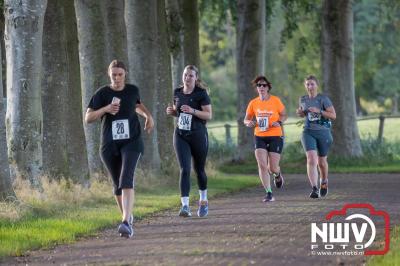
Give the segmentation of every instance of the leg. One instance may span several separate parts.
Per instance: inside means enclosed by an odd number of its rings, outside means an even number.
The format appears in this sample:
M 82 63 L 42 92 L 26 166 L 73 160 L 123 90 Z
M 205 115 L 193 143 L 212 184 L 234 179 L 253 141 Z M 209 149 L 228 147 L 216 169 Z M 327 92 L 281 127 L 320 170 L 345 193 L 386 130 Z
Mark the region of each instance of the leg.
M 310 183 L 312 187 L 317 187 L 318 185 L 318 168 L 317 170 L 318 162 L 318 158 L 317 153 L 315 150 L 311 150 L 306 152 L 307 160 L 307 172 Z
M 132 150 L 132 144 L 126 144 L 121 150 L 122 159 L 122 163 L 120 181 L 120 187 L 122 190 L 122 207 L 123 211 L 122 220 L 123 221 L 129 222 L 133 207 L 134 199 L 134 176 L 137 164 L 142 153 Z
M 189 197 L 190 189 L 190 182 L 191 160 L 191 156 L 192 158 L 190 147 L 187 141 L 181 136 L 176 133 L 174 135 L 174 146 L 177 158 L 180 168 L 180 183 L 181 197 Z
M 267 190 L 271 190 L 270 180 L 270 176 L 268 170 L 268 154 L 267 150 L 263 149 L 256 149 L 255 152 L 255 156 L 257 161 L 258 167 L 259 176 L 264 188 Z
M 279 164 L 281 156 L 279 153 L 271 152 L 269 152 L 268 155 L 269 165 L 269 169 L 271 173 L 280 173 L 280 168 Z
M 121 214 L 123 213 L 122 202 L 122 191 L 118 188 L 119 186 L 119 179 L 121 172 L 121 168 L 122 162 L 121 157 L 119 152 L 114 145 L 109 145 L 105 147 L 101 151 L 100 155 L 101 159 L 107 170 L 112 179 L 113 185 L 113 191 L 118 207 L 121 212 Z
M 322 182 L 327 181 L 328 177 L 328 167 L 327 156 L 322 156 L 324 157 L 318 157 L 318 165 L 321 178 Z
M 208 148 L 208 140 L 207 131 L 203 131 L 205 132 L 199 132 L 198 136 L 197 134 L 192 138 L 190 143 L 191 153 L 193 155 L 194 169 L 196 173 L 197 177 L 198 185 L 200 191 L 205 191 L 207 188 L 207 176 L 205 172 L 206 156 L 207 158 Z
M 189 206 L 190 181 L 191 161 L 191 157 L 192 157 L 189 144 L 186 139 L 178 134 L 177 130 L 175 130 L 173 142 L 178 162 L 180 166 L 180 180 L 181 202 L 182 206 L 179 212 L 179 216 L 186 217 L 191 217 L 191 212 Z
M 198 217 L 204 217 L 208 215 L 208 209 L 207 186 L 207 176 L 205 172 L 205 167 L 208 150 L 208 135 L 206 130 L 196 133 L 192 138 L 190 144 L 193 157 L 194 167 L 197 177 L 199 192 L 200 195 L 199 206 L 197 213 Z

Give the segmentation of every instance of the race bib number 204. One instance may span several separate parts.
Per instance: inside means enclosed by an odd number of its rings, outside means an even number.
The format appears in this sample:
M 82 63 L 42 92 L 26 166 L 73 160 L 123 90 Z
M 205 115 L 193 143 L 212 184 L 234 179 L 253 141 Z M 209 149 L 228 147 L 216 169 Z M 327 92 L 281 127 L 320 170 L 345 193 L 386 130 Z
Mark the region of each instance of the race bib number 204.
M 117 140 L 128 139 L 130 138 L 129 125 L 129 123 L 127 119 L 122 119 L 124 120 L 116 120 L 112 122 L 112 134 L 113 140 Z
M 178 128 L 182 130 L 191 130 L 192 114 L 180 113 L 178 121 Z

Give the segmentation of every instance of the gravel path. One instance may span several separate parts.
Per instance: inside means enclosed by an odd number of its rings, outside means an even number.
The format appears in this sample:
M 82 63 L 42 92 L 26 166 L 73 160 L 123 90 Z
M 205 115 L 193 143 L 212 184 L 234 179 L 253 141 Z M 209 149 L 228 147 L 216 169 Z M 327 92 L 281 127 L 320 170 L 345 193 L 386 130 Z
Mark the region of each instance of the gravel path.
M 147 265 L 299 265 L 361 265 L 365 262 L 366 256 L 323 256 L 311 255 L 310 244 L 311 222 L 323 222 L 326 214 L 335 209 L 341 209 L 345 203 L 372 203 L 375 208 L 389 213 L 392 225 L 400 225 L 400 199 L 398 192 L 400 185 L 400 174 L 356 174 L 352 175 L 332 174 L 330 178 L 329 194 L 326 198 L 313 200 L 308 197 L 310 190 L 305 175 L 289 175 L 285 177 L 284 189 L 273 192 L 277 201 L 265 204 L 261 201 L 264 194 L 260 187 L 246 190 L 210 201 L 210 212 L 208 218 L 183 218 L 177 216 L 178 209 L 162 213 L 135 223 L 136 235 L 131 239 L 123 239 L 117 236 L 116 229 L 110 229 L 100 233 L 97 237 L 80 241 L 71 245 L 61 245 L 52 250 L 35 251 L 24 257 L 8 258 L 2 261 L 2 265 Z M 193 215 L 196 208 L 192 206 Z

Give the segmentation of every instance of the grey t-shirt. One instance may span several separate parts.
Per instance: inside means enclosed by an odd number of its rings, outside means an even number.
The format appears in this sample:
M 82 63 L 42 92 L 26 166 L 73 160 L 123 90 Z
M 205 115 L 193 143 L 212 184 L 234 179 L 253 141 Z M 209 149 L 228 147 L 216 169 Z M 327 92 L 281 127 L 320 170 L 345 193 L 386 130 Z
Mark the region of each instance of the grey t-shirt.
M 303 109 L 306 116 L 305 119 L 304 129 L 321 130 L 329 130 L 331 126 L 331 122 L 329 119 L 322 117 L 320 113 L 315 113 L 307 111 L 309 107 L 315 107 L 321 110 L 325 110 L 332 105 L 331 101 L 326 95 L 318 94 L 315 98 L 311 98 L 307 95 L 302 96 L 299 101 L 299 106 Z

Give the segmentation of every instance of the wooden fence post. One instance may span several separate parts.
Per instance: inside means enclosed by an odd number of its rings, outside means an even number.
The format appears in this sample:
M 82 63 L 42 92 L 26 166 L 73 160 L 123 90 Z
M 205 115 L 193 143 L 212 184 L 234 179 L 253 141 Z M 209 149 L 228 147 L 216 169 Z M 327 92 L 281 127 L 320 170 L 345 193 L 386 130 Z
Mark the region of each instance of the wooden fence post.
M 381 115 L 379 117 L 379 124 L 378 139 L 377 138 L 378 142 L 382 142 L 383 138 L 384 124 L 385 116 Z
M 226 139 L 226 144 L 227 146 L 231 146 L 233 143 L 231 135 L 231 125 L 229 124 L 225 124 L 224 127 L 225 127 Z

